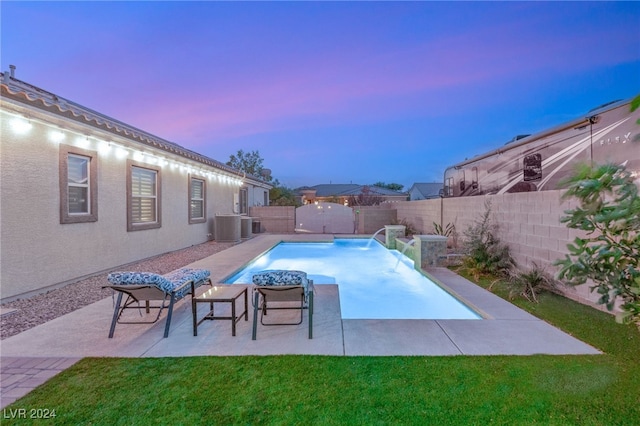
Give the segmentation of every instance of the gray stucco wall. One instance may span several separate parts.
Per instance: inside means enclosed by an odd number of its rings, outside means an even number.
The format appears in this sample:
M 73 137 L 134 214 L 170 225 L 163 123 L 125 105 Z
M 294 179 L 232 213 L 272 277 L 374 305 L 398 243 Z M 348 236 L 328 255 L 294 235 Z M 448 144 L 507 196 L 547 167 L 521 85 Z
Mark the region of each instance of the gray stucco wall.
M 30 111 L 32 129 L 23 134 L 18 134 L 13 127 L 14 116 L 3 110 L 1 119 L 0 172 L 0 236 L 0 298 L 4 300 L 62 284 L 83 276 L 170 251 L 205 242 L 213 227 L 212 220 L 217 213 L 232 213 L 234 198 L 240 188 L 237 183 L 211 176 L 200 176 L 206 183 L 206 201 L 207 219 L 205 223 L 189 224 L 188 213 L 189 194 L 188 185 L 190 171 L 170 164 L 161 166 L 162 226 L 156 229 L 127 232 L 126 160 L 110 149 L 105 141 L 132 146 L 130 141 L 88 126 L 55 117 L 46 112 Z M 59 144 L 81 147 L 98 153 L 98 218 L 97 222 L 60 224 Z M 171 157 L 164 152 L 146 148 L 145 152 L 187 164 L 187 160 L 177 156 Z M 54 143 L 49 135 L 55 131 L 66 135 L 62 141 Z M 88 141 L 83 133 L 91 136 Z

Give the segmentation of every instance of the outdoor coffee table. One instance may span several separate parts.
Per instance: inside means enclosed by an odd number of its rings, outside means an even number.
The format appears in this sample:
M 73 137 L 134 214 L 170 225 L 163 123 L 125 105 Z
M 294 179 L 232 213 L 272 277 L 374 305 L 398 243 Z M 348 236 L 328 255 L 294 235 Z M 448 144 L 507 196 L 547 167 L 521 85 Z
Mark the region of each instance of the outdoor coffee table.
M 247 286 L 235 284 L 236 285 L 227 285 L 223 284 L 213 286 L 208 290 L 200 295 L 192 298 L 193 328 L 193 334 L 197 337 L 197 326 L 206 320 L 232 320 L 232 336 L 236 336 L 236 323 L 244 316 L 246 322 L 248 319 L 247 300 L 248 302 Z M 215 303 L 230 303 L 231 307 L 231 316 L 216 316 L 214 312 L 214 307 Z M 199 322 L 197 319 L 197 303 L 209 303 L 210 310 Z M 244 307 L 244 311 L 238 316 L 236 312 L 236 302 L 239 297 L 243 295 Z

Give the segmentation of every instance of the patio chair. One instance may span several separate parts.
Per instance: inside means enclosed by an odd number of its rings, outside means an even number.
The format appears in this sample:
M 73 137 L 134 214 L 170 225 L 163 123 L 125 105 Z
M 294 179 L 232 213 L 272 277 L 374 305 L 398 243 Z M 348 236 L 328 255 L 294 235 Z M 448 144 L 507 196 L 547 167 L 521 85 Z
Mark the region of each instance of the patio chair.
M 111 284 L 103 286 L 103 288 L 110 288 L 119 293 L 118 294 L 108 338 L 113 338 L 115 328 L 117 323 L 126 324 L 151 324 L 158 321 L 163 309 L 167 308 L 167 314 L 164 337 L 168 337 L 173 311 L 174 304 L 189 294 L 194 295 L 195 289 L 204 284 L 211 285 L 210 277 L 210 271 L 202 269 L 181 268 L 164 275 L 145 272 L 118 272 L 110 273 L 107 278 Z M 158 309 L 158 313 L 154 320 L 130 321 L 124 321 L 120 319 L 125 309 L 141 309 L 140 302 L 145 301 L 144 307 L 147 314 L 150 313 L 150 309 Z M 161 301 L 159 305 L 151 306 L 149 301 Z M 122 304 L 123 295 L 128 296 Z
M 254 306 L 252 340 L 256 340 L 258 311 L 260 311 L 260 323 L 265 326 L 280 325 L 297 325 L 303 322 L 303 311 L 307 309 L 308 317 L 308 338 L 313 339 L 313 281 L 307 279 L 307 273 L 300 271 L 278 270 L 267 270 L 253 275 L 252 280 L 254 285 L 253 292 L 253 308 Z M 264 317 L 268 315 L 268 311 L 274 310 L 300 310 L 300 318 L 295 322 L 264 322 Z

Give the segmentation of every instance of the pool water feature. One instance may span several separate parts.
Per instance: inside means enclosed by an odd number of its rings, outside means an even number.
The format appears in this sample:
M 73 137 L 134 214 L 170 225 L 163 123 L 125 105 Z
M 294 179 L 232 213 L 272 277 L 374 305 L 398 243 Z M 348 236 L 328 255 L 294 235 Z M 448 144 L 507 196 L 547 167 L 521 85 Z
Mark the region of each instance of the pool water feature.
M 284 269 L 305 271 L 315 284 L 338 284 L 342 319 L 481 319 L 480 316 L 442 288 L 414 269 L 412 261 L 395 250 L 388 250 L 378 242 L 369 245 L 369 239 L 335 239 L 333 243 L 320 243 L 282 242 L 251 262 L 239 272 L 225 280 L 226 283 L 251 283 L 253 274 L 267 269 Z

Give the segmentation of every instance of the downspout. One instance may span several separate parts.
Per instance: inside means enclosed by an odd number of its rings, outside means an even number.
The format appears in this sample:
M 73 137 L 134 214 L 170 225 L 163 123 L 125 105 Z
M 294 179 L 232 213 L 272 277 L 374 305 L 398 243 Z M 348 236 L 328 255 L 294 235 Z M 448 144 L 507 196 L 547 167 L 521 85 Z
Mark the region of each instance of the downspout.
M 589 126 L 590 130 L 590 163 L 592 169 L 594 165 L 593 148 L 593 124 L 597 123 L 599 120 L 599 116 L 595 115 L 596 116 L 592 116 L 588 117 Z
M 440 198 L 441 202 L 440 203 L 440 225 L 442 230 L 444 230 L 444 220 L 443 216 L 444 206 L 444 198 L 442 195 Z
M 440 197 L 440 229 L 443 229 L 444 231 L 444 197 Z

